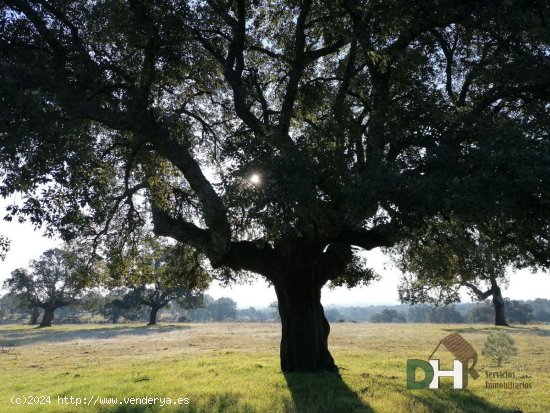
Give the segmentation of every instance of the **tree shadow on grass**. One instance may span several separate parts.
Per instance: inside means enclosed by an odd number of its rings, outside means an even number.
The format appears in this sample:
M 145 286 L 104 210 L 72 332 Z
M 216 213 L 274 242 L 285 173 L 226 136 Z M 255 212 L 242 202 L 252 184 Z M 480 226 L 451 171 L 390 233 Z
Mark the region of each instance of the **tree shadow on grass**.
M 453 389 L 449 383 L 442 383 L 439 389 L 429 389 L 415 390 L 407 389 L 404 383 L 403 384 L 388 380 L 380 380 L 381 376 L 377 376 L 375 382 L 379 387 L 400 393 L 416 405 L 420 404 L 426 407 L 428 411 L 440 413 L 452 412 L 483 413 L 489 412 L 492 413 L 517 413 L 522 411 L 519 409 L 513 409 L 500 407 L 493 404 L 484 398 L 467 389 Z
M 294 409 L 288 409 L 299 413 L 360 413 L 375 412 L 370 406 L 361 400 L 358 396 L 343 380 L 339 373 L 333 372 L 325 373 L 285 373 L 284 375 L 294 403 Z
M 428 407 L 431 412 L 457 412 L 480 413 L 514 413 L 521 412 L 521 410 L 504 408 L 494 405 L 482 397 L 477 395 L 469 390 L 465 389 L 456 390 L 451 388 L 443 388 L 435 390 L 425 390 L 416 392 L 412 392 L 412 396 L 420 403 Z
M 2 331 L 0 339 L 0 346 L 9 347 L 13 347 L 36 344 L 46 342 L 63 342 L 77 340 L 98 340 L 114 338 L 124 335 L 143 336 L 147 335 L 187 330 L 191 328 L 189 325 L 171 325 L 141 326 L 123 326 L 125 325 L 99 328 L 79 328 L 75 330 L 62 330 L 38 328 Z

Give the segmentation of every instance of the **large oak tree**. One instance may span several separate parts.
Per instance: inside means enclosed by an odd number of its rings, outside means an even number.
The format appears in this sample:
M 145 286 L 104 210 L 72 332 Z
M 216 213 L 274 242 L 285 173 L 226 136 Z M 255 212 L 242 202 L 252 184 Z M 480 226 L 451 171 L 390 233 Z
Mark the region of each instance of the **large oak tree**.
M 151 228 L 157 235 L 170 237 L 203 253 L 214 267 L 260 274 L 274 284 L 282 323 L 281 366 L 284 371 L 316 371 L 336 368 L 327 345 L 329 327 L 320 302 L 321 288 L 328 283 L 351 285 L 371 280 L 372 272 L 358 270 L 353 249 L 391 248 L 410 239 L 432 219 L 451 215 L 469 229 L 485 234 L 491 244 L 522 266 L 548 265 L 549 213 L 549 178 L 550 13 L 548 1 L 356 0 L 247 1 L 243 0 L 128 0 L 92 1 L 4 0 L 0 5 L 0 83 L 1 195 L 23 192 L 24 203 L 10 207 L 11 215 L 26 216 L 69 239 L 76 234 L 95 240 L 130 240 L 135 228 Z

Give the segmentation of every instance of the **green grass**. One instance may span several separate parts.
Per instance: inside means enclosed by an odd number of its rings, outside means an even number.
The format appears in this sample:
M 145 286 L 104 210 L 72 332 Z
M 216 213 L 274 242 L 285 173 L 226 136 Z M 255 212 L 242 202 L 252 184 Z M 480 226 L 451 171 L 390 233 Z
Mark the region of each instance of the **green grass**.
M 505 329 L 511 333 L 518 348 L 518 357 L 501 368 L 494 367 L 480 354 L 485 338 L 496 328 L 488 326 L 413 324 L 343 324 L 332 326 L 330 342 L 332 352 L 340 369 L 339 374 L 281 374 L 278 365 L 278 347 L 280 328 L 277 324 L 169 324 L 146 328 L 141 325 L 75 325 L 55 326 L 49 329 L 37 329 L 26 326 L 0 326 L 0 412 L 7 412 L 220 412 L 343 412 L 550 412 L 550 328 L 542 326 Z M 477 367 L 482 377 L 471 382 L 467 390 L 452 390 L 448 381 L 438 390 L 407 390 L 406 385 L 406 359 L 411 358 L 427 359 L 439 340 L 452 332 L 460 332 L 476 349 L 480 357 Z M 189 398 L 190 405 L 160 407 L 160 400 L 153 406 L 98 403 L 94 406 L 59 405 L 57 397 L 118 398 L 119 403 L 126 397 Z M 527 390 L 485 389 L 485 371 L 515 371 L 517 381 L 530 382 L 534 388 Z M 9 402 L 12 396 L 51 396 L 51 405 L 14 406 Z M 448 368 L 450 355 L 440 349 L 436 354 Z

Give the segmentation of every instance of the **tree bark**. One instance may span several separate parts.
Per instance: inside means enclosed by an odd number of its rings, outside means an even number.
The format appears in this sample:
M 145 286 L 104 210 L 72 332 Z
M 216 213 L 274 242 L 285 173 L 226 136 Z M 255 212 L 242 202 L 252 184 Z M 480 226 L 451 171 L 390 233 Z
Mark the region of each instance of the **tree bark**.
M 328 339 L 330 327 L 321 304 L 321 289 L 329 281 L 341 274 L 352 260 L 353 256 L 349 240 L 329 244 L 314 237 L 289 238 L 276 244 L 273 248 L 268 244 L 239 243 L 225 258 L 224 264 L 235 270 L 244 269 L 261 274 L 274 285 L 278 301 L 278 311 L 281 319 L 282 329 L 280 348 L 280 357 L 281 369 L 284 373 L 336 371 L 337 367 L 328 348 Z
M 35 325 L 38 323 L 38 319 L 40 314 L 39 309 L 37 306 L 35 306 L 31 308 L 31 314 L 29 322 L 29 325 Z
M 492 296 L 492 300 L 495 312 L 495 326 L 510 326 L 506 321 L 505 310 L 505 302 L 502 296 L 501 290 L 498 284 L 496 277 L 492 276 L 490 279 L 491 284 L 491 288 L 485 292 L 483 292 L 477 288 L 474 284 L 467 282 L 463 283 L 472 290 L 477 296 L 480 301 L 484 300 L 490 296 Z
M 280 347 L 280 356 L 281 368 L 283 372 L 308 372 L 335 371 L 337 368 L 328 348 L 328 338 L 330 331 L 330 327 L 323 310 L 320 299 L 321 295 L 321 287 L 310 277 L 299 277 L 299 274 L 284 277 L 286 281 L 280 281 L 275 284 L 275 288 L 278 299 L 278 308 L 282 325 L 282 335 Z
M 51 307 L 45 307 L 44 309 L 44 313 L 40 324 L 39 327 L 51 327 L 53 319 L 54 319 L 54 314 L 55 308 Z
M 502 296 L 501 291 L 499 286 L 493 286 L 493 291 L 492 300 L 495 311 L 495 326 L 509 326 L 506 320 L 505 311 L 505 302 Z
M 157 315 L 160 308 L 161 307 L 154 306 L 152 308 L 151 306 L 150 317 L 148 325 L 156 325 L 157 323 Z

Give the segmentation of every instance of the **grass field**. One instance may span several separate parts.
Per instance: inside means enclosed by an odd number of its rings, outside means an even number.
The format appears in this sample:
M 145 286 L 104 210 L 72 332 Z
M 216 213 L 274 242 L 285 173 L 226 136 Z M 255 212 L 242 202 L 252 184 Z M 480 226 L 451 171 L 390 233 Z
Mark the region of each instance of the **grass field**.
M 480 354 L 486 337 L 495 328 L 488 326 L 413 324 L 334 324 L 329 344 L 340 370 L 339 374 L 281 374 L 278 365 L 279 324 L 221 324 L 166 324 L 153 327 L 138 325 L 66 325 L 43 329 L 17 325 L 0 326 L 0 412 L 234 412 L 432 412 L 550 412 L 550 328 L 546 326 L 507 329 L 517 343 L 518 357 L 499 369 Z M 453 390 L 445 379 L 440 390 L 407 390 L 406 385 L 406 361 L 410 358 L 427 359 L 439 340 L 452 332 L 458 332 L 475 347 L 480 356 L 477 366 L 481 378 L 471 381 L 467 390 Z M 515 381 L 530 382 L 533 389 L 486 389 L 486 371 L 514 371 Z M 158 398 L 154 404 L 128 404 L 130 397 L 141 398 L 145 397 Z M 13 405 L 11 401 L 22 401 L 29 396 L 43 396 L 33 400 L 47 404 Z M 68 404 L 72 395 L 74 402 L 96 403 L 92 405 Z M 437 356 L 445 362 L 445 350 L 438 350 Z M 58 398 L 67 397 L 67 402 L 58 404 Z M 183 405 L 167 404 L 165 398 Z M 490 379 L 495 383 L 508 380 Z

